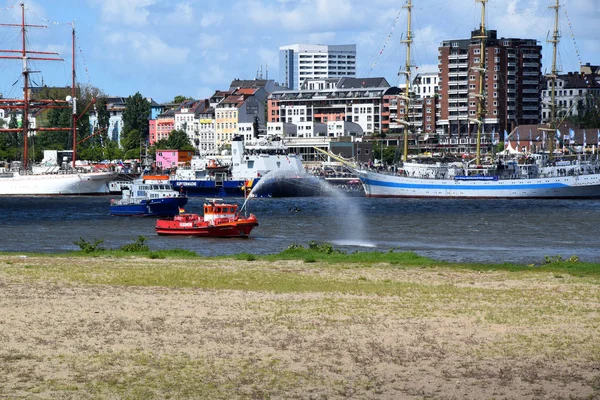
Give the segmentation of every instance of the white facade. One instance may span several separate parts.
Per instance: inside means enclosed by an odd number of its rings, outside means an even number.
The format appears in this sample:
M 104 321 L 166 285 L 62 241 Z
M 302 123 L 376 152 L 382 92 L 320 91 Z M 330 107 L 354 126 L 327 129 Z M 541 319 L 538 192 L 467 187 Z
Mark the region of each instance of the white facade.
M 280 47 L 280 84 L 292 89 L 299 89 L 305 79 L 323 78 L 356 77 L 356 45 L 323 45 L 295 44 Z
M 422 73 L 418 74 L 413 81 L 415 95 L 419 98 L 431 97 L 438 93 L 439 81 L 439 77 L 437 72 L 431 72 L 429 73 Z
M 208 118 L 200 118 L 198 122 L 198 131 L 197 135 L 199 142 L 198 149 L 201 154 L 215 154 L 217 151 L 216 137 L 215 126 L 215 120 Z
M 581 107 L 585 105 L 586 102 L 590 101 L 590 96 L 597 98 L 600 94 L 600 85 L 591 78 L 581 84 L 576 84 L 581 80 L 585 79 L 584 76 L 571 74 L 567 75 L 560 75 L 556 80 L 555 93 L 556 117 L 561 118 L 565 116 L 577 116 Z M 546 86 L 542 93 L 542 108 L 541 123 L 547 123 L 551 118 L 551 81 L 547 80 Z

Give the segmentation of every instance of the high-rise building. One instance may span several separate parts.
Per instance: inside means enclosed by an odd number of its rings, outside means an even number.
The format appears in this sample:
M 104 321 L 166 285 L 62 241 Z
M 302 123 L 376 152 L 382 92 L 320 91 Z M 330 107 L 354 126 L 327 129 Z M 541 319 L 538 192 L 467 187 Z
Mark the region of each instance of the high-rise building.
M 486 72 L 483 91 L 485 102 L 484 132 L 488 135 L 493 132 L 511 131 L 513 127 L 525 124 L 536 124 L 540 123 L 541 105 L 540 95 L 542 78 L 541 69 L 541 47 L 535 39 L 498 38 L 495 30 L 486 30 L 485 55 L 480 54 L 480 29 L 472 31 L 471 39 L 444 40 L 439 50 L 439 61 L 441 113 L 438 126 L 440 134 L 446 137 L 466 136 L 478 130 L 474 121 L 477 117 L 477 96 L 480 90 L 477 70 L 480 64 L 480 57 L 485 57 L 485 66 Z
M 305 79 L 324 79 L 329 78 L 352 77 L 356 77 L 356 45 L 321 45 L 296 44 L 280 47 L 279 80 L 281 85 L 294 90 L 299 90 Z

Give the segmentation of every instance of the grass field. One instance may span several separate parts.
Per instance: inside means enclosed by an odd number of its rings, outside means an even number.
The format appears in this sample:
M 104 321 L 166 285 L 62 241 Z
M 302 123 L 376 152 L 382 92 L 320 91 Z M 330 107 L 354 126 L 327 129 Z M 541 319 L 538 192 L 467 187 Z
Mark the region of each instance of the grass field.
M 458 265 L 429 260 L 408 252 L 342 254 L 324 246 L 308 249 L 297 247 L 269 257 L 244 254 L 229 258 L 202 258 L 186 252 L 81 252 L 51 256 L 0 254 L 0 398 L 131 398 L 204 398 L 208 399 L 257 398 L 369 398 L 378 399 L 417 398 L 600 398 L 600 266 L 576 261 L 546 262 L 536 266 L 498 265 Z

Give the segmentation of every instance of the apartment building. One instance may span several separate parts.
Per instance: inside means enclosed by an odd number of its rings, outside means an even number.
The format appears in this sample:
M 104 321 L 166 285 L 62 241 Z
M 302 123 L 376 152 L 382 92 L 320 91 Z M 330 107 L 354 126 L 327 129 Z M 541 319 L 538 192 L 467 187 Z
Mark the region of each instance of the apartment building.
M 283 46 L 279 48 L 279 72 L 280 74 L 279 81 L 281 85 L 294 90 L 299 90 L 306 79 L 319 79 L 349 77 L 356 77 L 356 45 L 323 45 L 295 44 L 293 45 Z
M 557 76 L 555 88 L 556 117 L 561 119 L 566 116 L 577 116 L 582 115 L 585 111 L 596 104 L 600 96 L 600 68 L 592 66 L 588 63 L 580 67 L 580 72 L 570 72 L 563 74 Z M 545 78 L 545 86 L 542 92 L 542 104 L 541 123 L 548 123 L 551 118 L 551 87 L 552 83 L 549 78 Z
M 345 121 L 352 122 L 360 126 L 364 133 L 369 134 L 382 131 L 382 107 L 383 95 L 390 87 L 389 83 L 383 78 L 341 78 L 336 80 L 330 79 L 313 79 L 305 81 L 301 90 L 288 90 L 276 91 L 269 96 L 267 122 L 282 122 L 297 125 L 297 137 L 304 137 L 327 136 L 330 130 L 314 123 L 326 124 L 331 121 Z M 340 132 L 337 128 L 330 132 Z
M 149 120 L 149 144 L 153 145 L 160 140 L 164 139 L 168 139 L 169 135 L 175 128 L 175 112 L 172 110 L 168 110 L 160 114 L 154 119 Z
M 265 127 L 265 105 L 268 95 L 264 88 L 248 88 L 238 89 L 229 94 L 215 106 L 215 127 L 216 135 L 215 137 L 217 146 L 230 143 L 234 136 L 240 134 L 243 136 L 245 141 L 251 140 L 259 132 L 253 132 L 256 124 Z
M 445 40 L 439 48 L 440 110 L 439 127 L 438 131 L 445 140 L 465 140 L 477 131 L 477 124 L 469 120 L 476 119 L 478 105 L 477 96 L 480 90 L 478 69 L 481 57 L 485 57 L 485 73 L 483 90 L 485 102 L 485 112 L 484 125 L 485 135 L 489 136 L 493 132 L 511 131 L 513 127 L 524 124 L 536 124 L 540 122 L 541 106 L 540 96 L 541 84 L 541 47 L 535 39 L 498 38 L 495 30 L 486 31 L 485 55 L 480 54 L 480 30 L 473 30 L 470 39 L 459 39 Z

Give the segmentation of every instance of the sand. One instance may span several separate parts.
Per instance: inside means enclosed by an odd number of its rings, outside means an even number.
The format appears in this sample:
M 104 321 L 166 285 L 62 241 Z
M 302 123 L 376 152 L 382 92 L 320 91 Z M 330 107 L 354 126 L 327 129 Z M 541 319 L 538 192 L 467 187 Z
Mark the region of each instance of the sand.
M 0 398 L 73 399 L 104 398 L 180 398 L 367 399 L 600 398 L 600 288 L 594 279 L 547 273 L 474 272 L 436 268 L 391 269 L 387 266 L 363 268 L 333 268 L 325 264 L 296 261 L 273 263 L 226 260 L 215 261 L 59 258 L 0 256 Z M 275 275 L 290 274 L 361 285 L 397 285 L 398 290 L 391 294 L 352 291 L 236 290 L 207 287 L 179 287 L 92 283 L 63 272 L 70 267 L 83 268 L 96 264 L 98 276 L 133 266 L 165 271 L 171 268 L 242 274 L 263 270 Z

